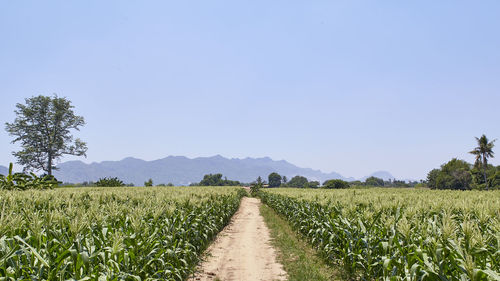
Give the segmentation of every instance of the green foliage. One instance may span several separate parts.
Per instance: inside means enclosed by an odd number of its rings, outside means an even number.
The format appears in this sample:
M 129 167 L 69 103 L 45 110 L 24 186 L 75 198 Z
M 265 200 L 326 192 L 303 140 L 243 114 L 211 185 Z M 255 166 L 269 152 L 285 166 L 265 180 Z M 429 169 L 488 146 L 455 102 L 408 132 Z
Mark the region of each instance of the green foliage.
M 295 176 L 291 179 L 290 180 L 287 184 L 288 187 L 295 187 L 302 188 L 307 187 L 308 182 L 307 178 L 306 178 L 302 176 L 296 175 L 298 176 Z
M 320 182 L 318 181 L 309 181 L 305 187 L 308 188 L 319 188 L 320 184 Z
M 144 182 L 144 185 L 145 187 L 149 187 L 153 186 L 153 180 L 150 178 L 148 181 Z
M 210 189 L 202 187 L 186 188 L 179 187 L 167 188 L 142 188 L 96 188 L 56 189 L 42 192 L 38 191 L 16 192 L 0 190 L 0 203 L 2 214 L 0 218 L 0 279 L 15 280 L 186 280 L 200 259 L 201 254 L 219 231 L 226 225 L 239 206 L 240 200 L 245 192 L 240 188 L 229 187 Z
M 59 182 L 52 176 L 46 175 L 40 176 L 40 177 L 33 173 L 28 174 L 20 173 L 13 173 L 13 164 L 10 162 L 8 174 L 5 176 L 0 174 L 0 190 L 20 190 L 37 189 L 41 190 L 46 189 L 51 189 L 58 186 Z
M 500 220 L 498 214 L 500 203 L 500 191 L 481 192 L 473 191 L 466 192 L 417 189 L 350 189 L 328 190 L 307 190 L 278 188 L 265 190 L 260 193 L 263 202 L 288 220 L 295 230 L 303 234 L 329 264 L 342 265 L 353 280 L 500 280 L 500 235 Z
M 350 187 L 349 183 L 340 179 L 331 179 L 333 180 L 328 180 L 324 182 L 322 188 L 329 189 L 339 189 L 348 188 Z
M 75 115 L 70 101 L 65 98 L 60 98 L 56 96 L 50 97 L 40 95 L 38 96 L 25 99 L 26 104 L 17 104 L 15 112 L 16 118 L 13 123 L 6 123 L 6 130 L 11 136 L 15 137 L 12 143 L 19 142 L 22 149 L 12 154 L 17 158 L 17 163 L 24 165 L 24 171 L 37 170 L 45 170 L 50 176 L 55 168 L 54 160 L 58 159 L 64 155 L 69 155 L 84 156 L 87 149 L 86 144 L 79 139 L 74 140 L 70 132 L 71 129 L 79 130 L 79 128 L 85 124 L 83 117 Z
M 497 189 L 500 189 L 500 166 L 496 167 L 496 172 L 489 177 L 488 179 L 488 183 L 489 187 Z
M 241 182 L 237 181 L 227 180 L 227 178 L 222 179 L 223 175 L 219 173 L 220 174 L 209 174 L 205 175 L 198 185 L 203 186 L 239 186 Z
M 488 189 L 487 171 L 488 163 L 488 158 L 493 158 L 494 154 L 493 149 L 495 140 L 490 142 L 487 137 L 483 134 L 480 138 L 475 137 L 478 145 L 474 150 L 468 152 L 476 156 L 475 165 L 478 169 L 483 169 L 483 182 L 486 186 L 486 189 Z
M 365 180 L 365 185 L 378 187 L 383 186 L 384 186 L 384 181 L 383 179 L 372 176 Z
M 124 182 L 120 180 L 116 177 L 111 178 L 111 177 L 108 178 L 106 177 L 102 178 L 100 178 L 97 182 L 93 183 L 98 187 L 118 187 L 125 186 Z
M 278 173 L 272 172 L 274 173 L 269 174 L 268 179 L 269 186 L 270 188 L 275 187 L 279 187 L 281 184 L 282 178 Z
M 167 183 L 169 184 L 159 184 L 155 186 L 160 186 L 164 187 L 168 186 L 171 187 L 175 185 L 171 183 Z
M 471 189 L 472 178 L 470 164 L 465 161 L 454 158 L 447 163 L 441 166 L 441 168 L 430 171 L 427 177 L 428 186 L 432 189 L 458 189 L 462 190 Z

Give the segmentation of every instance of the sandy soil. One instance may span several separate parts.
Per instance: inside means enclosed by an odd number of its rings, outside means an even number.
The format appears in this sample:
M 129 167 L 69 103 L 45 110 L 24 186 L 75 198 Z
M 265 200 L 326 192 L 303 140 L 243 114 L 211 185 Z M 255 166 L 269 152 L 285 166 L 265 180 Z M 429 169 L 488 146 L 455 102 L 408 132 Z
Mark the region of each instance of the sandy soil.
M 215 280 L 217 278 L 223 281 L 236 280 L 264 280 L 268 281 L 275 280 L 286 280 L 286 273 L 283 269 L 282 265 L 276 262 L 276 256 L 275 251 L 270 244 L 270 239 L 269 230 L 265 224 L 263 218 L 259 213 L 260 199 L 244 197 L 242 201 L 239 209 L 232 219 L 230 223 L 218 236 L 215 241 L 208 249 L 205 259 L 200 265 L 197 274 L 189 279 L 190 281 L 199 280 Z

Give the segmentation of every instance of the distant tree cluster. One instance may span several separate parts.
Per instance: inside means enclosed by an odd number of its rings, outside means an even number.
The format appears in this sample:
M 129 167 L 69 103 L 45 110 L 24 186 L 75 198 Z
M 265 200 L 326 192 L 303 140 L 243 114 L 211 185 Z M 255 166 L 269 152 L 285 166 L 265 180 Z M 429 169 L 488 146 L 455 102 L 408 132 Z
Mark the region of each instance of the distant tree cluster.
M 471 151 L 470 153 L 476 156 L 475 164 L 471 164 L 465 161 L 454 158 L 437 169 L 431 170 L 427 176 L 427 186 L 432 189 L 454 189 L 459 190 L 480 189 L 500 189 L 500 166 L 496 167 L 488 163 L 488 158 L 494 157 L 493 149 L 495 140 L 489 141 L 484 134 L 480 138 L 476 138 L 478 146 Z
M 217 174 L 210 174 L 204 175 L 203 179 L 198 183 L 190 185 L 209 186 L 238 186 L 242 184 L 238 181 L 228 180 L 225 176 L 223 180 L 223 175 L 219 173 Z
M 110 178 L 105 177 L 104 178 L 100 178 L 96 183 L 95 181 L 95 185 L 99 187 L 116 187 L 125 186 L 124 182 L 119 179 L 116 177 L 113 178 L 109 177 Z
M 328 189 L 340 189 L 349 188 L 350 186 L 351 185 L 347 182 L 340 179 L 331 179 L 333 180 L 328 180 L 324 182 L 322 187 Z

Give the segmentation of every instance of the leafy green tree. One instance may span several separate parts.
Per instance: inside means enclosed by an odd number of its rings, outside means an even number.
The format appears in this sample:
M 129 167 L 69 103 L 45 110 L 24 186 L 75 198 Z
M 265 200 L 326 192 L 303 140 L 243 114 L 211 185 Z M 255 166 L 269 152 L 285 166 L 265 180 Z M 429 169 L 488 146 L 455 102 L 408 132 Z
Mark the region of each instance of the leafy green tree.
M 351 185 L 347 182 L 340 179 L 331 179 L 333 180 L 328 180 L 324 182 L 322 188 L 329 189 L 340 189 L 349 188 L 350 186 Z
M 283 176 L 282 179 L 282 183 L 286 185 L 288 180 L 286 176 Z
M 470 164 L 465 161 L 454 158 L 448 162 L 442 165 L 440 169 L 435 169 L 428 173 L 428 184 L 430 188 L 441 189 L 457 189 L 462 190 L 471 189 L 472 177 L 470 169 Z
M 488 189 L 487 172 L 486 173 L 487 169 L 488 163 L 487 165 L 488 158 L 493 158 L 494 154 L 493 149 L 495 140 L 489 141 L 487 137 L 483 134 L 480 138 L 475 137 L 478 145 L 474 150 L 468 152 L 476 156 L 475 164 L 482 167 L 483 171 L 484 181 L 486 185 L 486 189 Z
M 262 186 L 263 182 L 261 176 L 258 176 L 257 180 L 256 178 L 256 183 L 259 184 L 261 184 Z
M 500 188 L 500 166 L 497 166 L 496 168 L 496 172 L 488 178 L 488 185 L 493 188 L 497 188 L 496 189 Z
M 358 180 L 354 180 L 356 181 L 352 181 L 351 180 L 350 185 L 355 186 L 363 186 L 364 184 L 364 183 Z
M 219 173 L 220 174 L 210 174 L 204 175 L 204 178 L 200 181 L 199 185 L 202 186 L 219 186 L 222 181 L 222 177 L 223 175 Z
M 219 173 L 220 174 L 210 174 L 204 175 L 204 178 L 200 181 L 199 185 L 202 186 L 235 186 L 240 185 L 240 181 L 235 181 L 229 180 L 226 178 L 222 179 L 223 175 Z
M 384 181 L 383 179 L 372 176 L 365 180 L 365 184 L 369 186 L 384 186 Z
M 24 171 L 35 170 L 44 170 L 48 175 L 52 175 L 52 171 L 56 169 L 54 161 L 65 155 L 85 156 L 87 149 L 86 143 L 77 138 L 74 140 L 69 130 L 77 130 L 85 124 L 83 117 L 75 115 L 70 101 L 65 98 L 60 98 L 56 95 L 49 97 L 42 95 L 25 99 L 25 104 L 17 103 L 15 112 L 16 117 L 13 123 L 6 123 L 6 130 L 11 136 L 15 137 L 12 143 L 20 143 L 22 150 L 12 153 L 17 159 L 17 163 L 24 165 Z
M 150 178 L 148 181 L 144 182 L 144 185 L 145 187 L 149 187 L 153 186 L 153 180 Z
M 289 180 L 287 186 L 291 187 L 295 187 L 302 188 L 307 187 L 308 182 L 307 178 L 298 175 Z
M 434 169 L 430 171 L 427 176 L 427 183 L 428 187 L 432 189 L 436 189 L 438 187 L 437 184 L 437 178 L 438 178 L 440 173 L 440 169 Z
M 279 187 L 281 185 L 282 177 L 278 174 L 274 172 L 270 174 L 269 174 L 268 178 L 269 186 L 270 188 L 275 187 Z
M 320 182 L 318 181 L 309 181 L 305 187 L 310 188 L 318 188 L 320 186 Z

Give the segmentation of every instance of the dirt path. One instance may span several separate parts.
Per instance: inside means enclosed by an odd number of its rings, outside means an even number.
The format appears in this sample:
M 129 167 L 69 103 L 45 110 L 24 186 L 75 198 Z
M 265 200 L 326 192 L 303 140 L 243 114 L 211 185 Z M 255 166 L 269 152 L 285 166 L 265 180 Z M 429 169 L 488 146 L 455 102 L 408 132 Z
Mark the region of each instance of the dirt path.
M 239 209 L 232 219 L 230 223 L 218 236 L 215 241 L 208 249 L 206 259 L 199 267 L 198 273 L 193 277 L 189 279 L 190 281 L 199 280 L 215 280 L 217 278 L 223 281 L 236 280 L 242 281 L 259 280 L 286 280 L 286 274 L 281 264 L 277 263 L 275 251 L 269 243 L 270 238 L 269 231 L 259 211 L 260 199 L 244 197 L 242 201 Z

